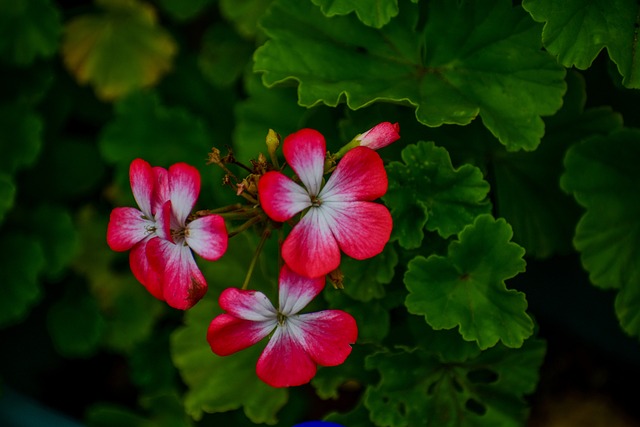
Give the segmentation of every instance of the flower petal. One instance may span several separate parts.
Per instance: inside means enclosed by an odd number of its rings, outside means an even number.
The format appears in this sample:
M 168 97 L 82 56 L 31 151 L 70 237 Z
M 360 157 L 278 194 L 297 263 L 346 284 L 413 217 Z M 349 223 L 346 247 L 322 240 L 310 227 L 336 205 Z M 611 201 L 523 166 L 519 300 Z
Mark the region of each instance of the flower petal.
M 279 280 L 279 311 L 285 315 L 289 316 L 297 313 L 301 310 L 323 290 L 325 285 L 325 278 L 322 276 L 313 279 L 302 276 L 294 272 L 285 264 L 281 270 Z
M 319 199 L 323 202 L 330 201 L 375 200 L 386 193 L 388 185 L 387 175 L 381 158 L 376 152 L 366 147 L 356 147 L 346 153 L 336 168 L 319 195 Z
M 153 268 L 160 274 L 163 292 L 163 298 L 171 307 L 184 310 L 191 308 L 203 297 L 207 290 L 207 284 L 194 259 L 189 247 L 182 244 L 175 244 L 161 238 L 152 238 L 147 245 L 147 255 Z
M 169 169 L 169 179 L 173 212 L 179 224 L 184 227 L 187 218 L 194 206 L 199 195 L 201 183 L 199 171 L 196 168 L 185 163 L 178 163 L 173 165 Z
M 283 151 L 285 158 L 289 164 L 305 186 L 310 194 L 314 196 L 318 194 L 321 187 L 324 169 L 324 165 L 326 150 L 326 143 L 322 134 L 315 130 L 311 129 L 302 129 L 286 137 L 283 144 Z
M 267 297 L 262 292 L 251 290 L 244 290 L 236 288 L 227 288 L 221 294 L 219 298 L 219 303 L 222 309 L 234 316 L 246 320 L 257 321 L 277 320 L 277 312 Z
M 171 200 L 167 200 L 164 204 L 160 205 L 156 212 L 155 233 L 158 237 L 174 242 L 173 237 L 171 234 L 172 206 Z
M 107 230 L 107 242 L 110 248 L 115 251 L 125 251 L 130 249 L 155 231 L 155 223 L 151 218 L 147 219 L 144 213 L 136 208 L 128 207 L 117 207 L 112 210 Z
M 376 150 L 384 147 L 394 142 L 400 138 L 399 132 L 400 128 L 398 123 L 391 124 L 390 122 L 382 122 L 357 137 L 360 142 L 360 145 Z
M 294 339 L 286 322 L 284 326 L 278 326 L 265 349 L 258 360 L 256 370 L 258 377 L 266 383 L 274 387 L 285 387 L 301 385 L 307 383 L 313 378 L 317 371 L 316 364 L 306 352 L 301 344 Z
M 131 250 L 129 255 L 130 267 L 134 276 L 153 296 L 160 300 L 164 301 L 161 279 L 159 275 L 151 264 L 147 255 L 146 247 L 150 239 L 146 239 L 134 246 Z
M 237 318 L 237 317 L 227 314 L 222 314 L 213 319 L 209 326 L 207 333 L 207 340 L 213 352 L 220 356 L 226 356 L 246 348 L 258 342 L 265 337 L 276 327 L 277 323 L 275 319 L 259 322 Z
M 320 208 L 312 207 L 288 235 L 282 247 L 282 256 L 287 265 L 298 274 L 312 278 L 322 276 L 337 268 L 340 262 L 340 252 L 338 244 L 332 233 L 327 220 L 332 219 L 326 217 Z
M 326 310 L 294 316 L 287 319 L 292 333 L 303 346 L 313 360 L 321 366 L 335 366 L 344 362 L 352 350 L 351 344 L 356 342 L 358 333 L 356 321 L 350 314 L 340 310 Z
M 295 215 L 311 205 L 311 200 L 309 195 L 305 189 L 283 174 L 276 171 L 270 171 L 263 175 L 258 182 L 258 192 L 261 205 L 266 214 L 273 220 L 281 222 L 287 221 Z
M 152 200 L 154 192 L 155 180 L 154 174 L 149 163 L 141 159 L 134 159 L 131 164 L 129 171 L 130 183 L 134 197 L 140 209 L 149 219 L 153 219 L 152 204 Z
M 331 225 L 331 230 L 341 249 L 348 256 L 360 260 L 372 257 L 381 253 L 389 239 L 392 229 L 392 218 L 387 208 L 382 204 L 370 202 L 348 202 L 332 203 L 326 202 L 320 207 L 332 218 Z
M 157 166 L 152 168 L 154 176 L 155 182 L 155 195 L 153 199 L 153 213 L 156 214 L 166 202 L 170 200 L 171 196 L 170 188 L 169 183 L 169 174 L 167 169 Z
M 228 236 L 224 220 L 220 215 L 208 215 L 196 219 L 192 221 L 186 226 L 185 239 L 190 248 L 206 260 L 213 261 L 219 259 L 226 251 L 228 243 Z

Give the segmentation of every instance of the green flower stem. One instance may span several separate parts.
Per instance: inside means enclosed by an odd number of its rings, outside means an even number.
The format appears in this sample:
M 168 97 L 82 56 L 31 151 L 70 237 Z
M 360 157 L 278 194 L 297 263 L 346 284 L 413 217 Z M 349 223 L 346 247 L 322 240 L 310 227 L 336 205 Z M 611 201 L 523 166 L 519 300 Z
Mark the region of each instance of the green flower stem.
M 250 264 L 245 279 L 241 288 L 243 290 L 247 289 L 250 280 L 257 261 L 266 241 L 271 234 L 271 230 L 268 225 L 263 232 L 261 239 L 257 247 Z
M 230 238 L 244 231 L 252 226 L 257 223 L 263 220 L 264 216 L 259 213 L 255 213 L 253 217 L 248 220 L 237 228 L 228 234 L 229 238 Z M 225 217 L 225 219 L 231 219 L 233 218 L 229 218 Z M 242 217 L 239 218 L 246 218 L 246 216 Z

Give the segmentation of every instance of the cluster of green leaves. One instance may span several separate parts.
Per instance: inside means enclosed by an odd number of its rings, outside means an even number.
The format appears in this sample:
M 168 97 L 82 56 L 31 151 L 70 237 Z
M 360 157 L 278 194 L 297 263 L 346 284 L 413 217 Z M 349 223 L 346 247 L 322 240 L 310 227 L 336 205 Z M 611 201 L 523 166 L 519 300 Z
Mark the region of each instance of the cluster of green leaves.
M 97 401 L 86 410 L 86 422 L 93 426 L 292 425 L 311 416 L 315 399 L 339 399 L 355 389 L 358 401 L 348 412 L 323 415 L 346 426 L 517 426 L 526 423 L 528 409 L 525 397 L 535 390 L 545 350 L 524 293 L 512 288 L 509 280 L 526 271 L 526 257 L 541 259 L 577 252 L 594 286 L 616 291 L 615 310 L 622 329 L 635 339 L 640 337 L 640 130 L 624 101 L 637 106 L 640 69 L 636 54 L 639 6 L 634 0 L 523 1 L 515 7 L 510 0 L 155 0 L 100 0 L 73 8 L 55 0 L 0 1 L 0 147 L 0 328 L 19 330 L 35 307 L 44 309 L 51 345 L 63 359 L 89 359 L 103 352 L 124 356 L 137 394 L 138 409 Z M 223 359 L 212 354 L 205 339 L 208 323 L 220 312 L 216 298 L 224 287 L 241 285 L 258 237 L 249 232 L 231 239 L 229 251 L 220 262 L 200 264 L 211 286 L 206 298 L 183 316 L 151 297 L 129 273 L 127 256 L 109 251 L 104 238 L 111 207 L 133 205 L 127 167 L 135 157 L 166 167 L 181 160 L 199 168 L 204 180 L 199 208 L 214 208 L 237 200 L 220 185 L 221 173 L 204 163 L 210 148 L 231 146 L 241 162 L 257 157 L 269 128 L 283 135 L 308 126 L 325 134 L 330 152 L 382 120 L 400 123 L 402 139 L 379 152 L 388 165 L 389 189 L 383 199 L 395 221 L 391 240 L 382 254 L 370 260 L 343 260 L 344 290 L 328 288 L 312 308 L 341 308 L 355 316 L 360 339 L 343 366 L 321 368 L 309 387 L 273 390 L 258 380 L 254 371 L 260 345 Z M 275 295 L 278 260 L 277 240 L 266 245 L 250 286 Z M 601 106 L 586 97 L 605 83 L 618 95 L 616 106 Z

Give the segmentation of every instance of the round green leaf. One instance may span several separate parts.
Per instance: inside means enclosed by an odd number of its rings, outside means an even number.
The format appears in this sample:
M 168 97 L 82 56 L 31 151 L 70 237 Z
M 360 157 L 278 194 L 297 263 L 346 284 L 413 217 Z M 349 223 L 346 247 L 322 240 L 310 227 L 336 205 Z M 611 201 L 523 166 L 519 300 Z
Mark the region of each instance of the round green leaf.
M 22 1 L 0 0 L 0 56 L 4 61 L 8 61 L 18 65 L 29 65 L 38 57 L 50 57 L 57 52 L 62 27 L 60 12 L 51 0 L 36 0 Z
M 239 34 L 248 39 L 257 37 L 259 32 L 258 22 L 273 0 L 220 0 L 220 10 L 222 14 L 228 21 L 233 23 Z
M 213 0 L 191 0 L 187 1 L 181 0 L 159 0 L 159 3 L 163 10 L 167 12 L 176 19 L 180 21 L 185 21 L 193 18 L 204 11 L 209 6 L 213 3 Z
M 241 76 L 247 65 L 251 60 L 254 48 L 253 44 L 246 41 L 237 34 L 232 27 L 225 23 L 216 23 L 208 29 L 203 36 L 201 49 L 198 59 L 198 64 L 204 76 L 214 85 L 223 86 L 231 85 Z
M 7 175 L 0 172 L 0 225 L 4 219 L 5 214 L 13 207 L 16 189 L 13 180 Z
M 443 237 L 448 237 L 459 232 L 478 215 L 490 212 L 491 206 L 486 197 L 490 186 L 483 178 L 481 171 L 472 165 L 465 165 L 457 169 L 453 168 L 448 152 L 444 148 L 436 147 L 433 142 L 420 142 L 403 148 L 402 155 L 403 162 L 393 162 L 388 165 L 389 187 L 383 199 L 391 211 L 394 222 L 392 240 L 398 240 L 400 245 L 406 249 L 411 249 L 419 247 L 424 236 L 423 229 L 425 225 L 428 230 L 437 232 Z
M 540 27 L 520 8 L 514 8 L 509 0 L 472 0 L 457 2 L 442 0 L 429 2 L 424 30 L 418 28 L 419 6 L 402 2 L 398 16 L 380 30 L 367 27 L 351 15 L 327 17 L 310 3 L 293 0 L 277 0 L 265 15 L 262 24 L 270 40 L 256 51 L 254 70 L 263 73 L 263 82 L 269 86 L 293 79 L 299 82 L 299 104 L 310 107 L 321 102 L 334 107 L 344 97 L 349 108 L 357 109 L 376 101 L 402 102 L 416 106 L 416 119 L 430 127 L 449 123 L 466 125 L 479 115 L 487 128 L 510 150 L 535 150 L 544 132 L 544 125 L 540 116 L 552 114 L 560 108 L 565 88 L 564 71 L 550 55 L 540 49 Z
M 17 170 L 24 167 L 32 165 L 35 161 L 43 144 L 42 137 L 43 124 L 39 116 L 30 110 L 22 106 L 10 104 L 12 105 L 0 105 L 0 129 L 2 153 L 0 157 L 0 170 L 12 174 Z
M 489 215 L 482 215 L 460 233 L 458 241 L 450 242 L 447 257 L 435 255 L 426 258 L 419 256 L 410 262 L 404 280 L 409 292 L 405 304 L 410 313 L 423 315 L 427 323 L 435 329 L 450 329 L 457 326 L 462 337 L 469 341 L 476 341 L 481 350 L 491 347 L 501 341 L 506 347 L 519 347 L 533 332 L 533 320 L 526 314 L 527 303 L 524 294 L 506 288 L 504 281 L 525 270 L 524 249 L 511 241 L 512 233 L 511 227 L 502 219 L 495 220 Z
M 0 286 L 0 326 L 4 326 L 21 320 L 27 315 L 29 310 L 41 297 L 41 289 L 38 277 L 46 265 L 45 256 L 40 242 L 35 238 L 16 233 L 0 235 L 0 269 L 3 273 L 2 286 Z
M 348 257 L 344 257 L 341 262 L 340 267 L 344 275 L 343 286 L 344 284 L 344 293 L 357 300 L 365 302 L 384 297 L 386 292 L 383 285 L 390 283 L 394 276 L 396 266 L 398 262 L 398 256 L 392 245 L 388 244 L 380 255 L 364 260 L 356 260 Z

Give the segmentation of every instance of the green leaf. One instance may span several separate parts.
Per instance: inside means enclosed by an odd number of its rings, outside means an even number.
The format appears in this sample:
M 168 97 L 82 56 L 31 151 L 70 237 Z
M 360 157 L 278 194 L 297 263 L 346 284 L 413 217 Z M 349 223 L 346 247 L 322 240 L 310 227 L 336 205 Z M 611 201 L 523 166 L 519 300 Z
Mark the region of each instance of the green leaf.
M 172 59 L 177 49 L 175 42 L 169 33 L 158 25 L 154 9 L 145 3 L 134 0 L 96 0 L 104 10 L 99 14 L 88 14 L 77 16 L 66 24 L 62 52 L 65 65 L 81 85 L 89 83 L 94 87 L 96 94 L 100 99 L 108 101 L 117 99 L 137 89 L 152 86 L 172 67 Z
M 0 57 L 5 61 L 24 66 L 30 64 L 38 57 L 51 57 L 57 52 L 62 28 L 60 12 L 56 6 L 49 0 L 36 0 L 24 1 L 0 0 Z
M 147 409 L 148 414 L 143 415 L 135 412 L 126 407 L 120 405 L 108 403 L 101 403 L 93 404 L 88 410 L 86 416 L 87 424 L 92 427 L 188 427 L 193 425 L 192 421 L 185 415 L 180 400 L 178 396 L 174 394 L 160 394 L 154 396 L 142 398 L 141 405 Z
M 424 30 L 418 30 L 419 6 L 402 2 L 398 16 L 380 31 L 367 27 L 351 16 L 326 17 L 310 3 L 293 0 L 278 0 L 269 10 L 261 22 L 270 40 L 256 51 L 254 70 L 263 73 L 263 81 L 268 87 L 292 79 L 299 81 L 299 103 L 304 106 L 311 106 L 321 102 L 334 107 L 344 97 L 349 108 L 357 109 L 376 101 L 400 102 L 415 105 L 417 120 L 429 126 L 439 126 L 446 123 L 466 125 L 479 115 L 485 125 L 510 151 L 535 149 L 544 133 L 544 125 L 540 116 L 552 114 L 560 108 L 564 91 L 564 70 L 545 52 L 540 49 L 540 27 L 520 8 L 513 8 L 510 1 L 474 0 L 455 2 L 444 0 L 429 2 Z
M 561 187 L 566 191 L 571 193 L 586 210 L 577 227 L 574 242 L 576 249 L 580 252 L 583 265 L 588 272 L 591 282 L 598 286 L 608 288 L 619 288 L 627 286 L 636 286 L 640 281 L 640 225 L 637 220 L 640 210 L 640 172 L 637 167 L 637 160 L 640 155 L 640 131 L 633 129 L 624 129 L 605 136 L 597 136 L 574 146 L 568 151 L 564 161 L 566 171 L 561 180 Z
M 312 0 L 314 4 L 318 5 L 326 16 L 330 17 L 336 15 L 344 15 L 355 12 L 359 20 L 369 27 L 381 28 L 389 22 L 394 17 L 398 14 L 398 0 L 378 0 L 365 2 L 354 0 Z
M 207 327 L 211 321 L 221 311 L 211 299 L 205 298 L 185 314 L 185 326 L 176 330 L 171 337 L 172 358 L 182 377 L 189 389 L 184 397 L 185 411 L 197 420 L 201 419 L 204 412 L 211 413 L 224 412 L 242 407 L 247 417 L 255 423 L 275 423 L 278 410 L 284 406 L 288 398 L 288 389 L 274 389 L 262 382 L 255 373 L 256 363 L 263 346 L 258 344 L 230 356 L 222 357 L 215 355 L 211 350 L 206 340 Z
M 42 247 L 38 240 L 30 236 L 12 232 L 0 236 L 0 269 L 3 273 L 2 286 L 0 286 L 0 326 L 21 321 L 28 313 L 30 309 L 41 298 L 41 288 L 38 278 L 46 264 Z
M 524 249 L 511 241 L 512 233 L 511 227 L 502 219 L 495 220 L 489 215 L 482 215 L 460 233 L 459 240 L 450 243 L 446 257 L 435 255 L 426 258 L 419 256 L 410 262 L 404 281 L 409 291 L 405 304 L 410 313 L 424 315 L 426 322 L 435 329 L 450 329 L 458 326 L 460 334 L 466 341 L 475 341 L 482 350 L 496 345 L 500 341 L 507 347 L 518 348 L 533 332 L 533 322 L 526 312 L 527 304 L 524 294 L 506 288 L 504 281 L 525 270 Z
M 343 286 L 344 284 L 344 293 L 356 300 L 367 302 L 373 299 L 378 299 L 384 297 L 386 292 L 383 285 L 390 283 L 394 276 L 395 268 L 398 263 L 398 256 L 392 245 L 390 244 L 385 247 L 382 253 L 372 258 L 364 260 L 357 260 L 347 257 L 343 257 L 340 267 L 344 275 Z
M 6 172 L 10 174 L 14 173 L 19 169 L 32 165 L 35 161 L 39 153 L 43 143 L 42 136 L 43 125 L 40 117 L 29 109 L 19 105 L 10 104 L 8 105 L 0 105 L 0 134 L 3 138 L 2 145 L 2 156 L 0 156 L 0 171 Z
M 56 350 L 63 356 L 68 358 L 79 357 L 89 357 L 96 351 L 105 329 L 105 318 L 101 315 L 96 299 L 84 292 L 80 292 L 74 287 L 70 287 L 64 296 L 53 304 L 49 310 L 47 318 L 47 326 Z
M 163 10 L 179 21 L 186 21 L 196 17 L 212 4 L 214 0 L 191 0 L 187 1 L 181 0 L 159 0 L 159 3 Z
M 490 212 L 491 206 L 486 197 L 489 190 L 489 186 L 479 169 L 467 164 L 457 169 L 453 168 L 448 152 L 444 148 L 436 147 L 433 142 L 420 142 L 403 148 L 402 155 L 403 162 L 393 162 L 388 165 L 389 187 L 383 199 L 390 208 L 394 223 L 392 240 L 398 240 L 400 245 L 406 249 L 413 249 L 419 247 L 424 236 L 424 227 L 431 231 L 436 231 L 445 238 L 458 233 L 478 215 Z
M 331 309 L 339 309 L 347 312 L 353 316 L 358 326 L 358 342 L 363 343 L 380 342 L 388 335 L 390 327 L 390 318 L 389 307 L 385 299 L 376 299 L 364 302 L 356 300 L 346 295 L 343 290 L 328 289 L 324 293 L 326 299 Z
M 376 347 L 372 345 L 355 344 L 353 348 L 352 352 L 343 364 L 334 367 L 326 368 L 320 367 L 316 375 L 311 382 L 316 392 L 321 399 L 338 399 L 342 391 L 348 391 L 353 392 L 362 388 L 362 385 L 371 383 L 375 381 L 375 373 L 362 369 L 366 357 L 375 351 Z
M 565 96 L 565 103 L 559 112 L 546 120 L 546 134 L 537 150 L 533 152 L 506 153 L 497 143 L 490 154 L 492 170 L 495 181 L 494 189 L 498 215 L 505 218 L 513 228 L 515 241 L 527 249 L 527 255 L 539 257 L 547 257 L 556 253 L 567 253 L 573 250 L 572 241 L 574 231 L 580 212 L 574 200 L 560 189 L 559 180 L 564 168 L 562 163 L 566 150 L 573 144 L 589 136 L 596 134 L 605 134 L 622 126 L 622 118 L 608 107 L 585 109 L 586 96 L 584 80 L 578 73 L 568 73 L 567 78 L 569 90 Z
M 253 44 L 248 42 L 243 39 L 226 23 L 216 23 L 206 30 L 202 38 L 202 45 L 198 60 L 198 64 L 203 74 L 211 84 L 219 86 L 225 86 L 233 84 L 242 74 L 246 67 L 250 63 L 254 48 Z
M 640 225 L 637 220 L 640 210 L 640 173 L 637 167 L 637 160 L 640 156 L 640 131 L 633 129 L 623 129 L 604 136 L 596 136 L 570 148 L 565 158 L 565 173 L 561 179 L 561 187 L 566 191 L 572 193 L 575 198 L 586 210 L 576 228 L 574 244 L 580 254 L 583 267 L 589 272 L 590 282 L 599 287 L 620 289 L 615 305 L 622 328 L 629 334 L 640 336 L 640 323 L 636 312 L 640 295 L 638 284 L 640 280 Z
M 623 77 L 623 84 L 630 88 L 640 88 L 640 64 L 635 53 L 638 45 L 637 38 L 637 16 L 640 8 L 635 0 L 567 0 L 560 3 L 553 0 L 525 0 L 522 5 L 536 21 L 545 23 L 542 35 L 542 40 L 546 49 L 558 58 L 558 62 L 566 67 L 574 67 L 586 70 L 605 47 L 612 61 L 617 64 L 618 70 Z
M 49 205 L 41 205 L 28 213 L 22 220 L 28 223 L 27 230 L 40 240 L 44 253 L 46 263 L 45 268 L 45 274 L 47 278 L 52 279 L 59 278 L 71 262 L 78 252 L 79 246 L 79 237 L 72 219 L 71 215 L 66 209 L 59 206 Z
M 508 349 L 500 345 L 462 362 L 451 362 L 440 360 L 432 354 L 420 348 L 409 350 L 383 351 L 368 357 L 365 365 L 367 369 L 377 369 L 381 376 L 380 383 L 368 389 L 365 394 L 365 405 L 370 411 L 371 420 L 377 425 L 384 426 L 405 427 L 423 425 L 432 425 L 442 427 L 481 426 L 492 427 L 496 426 L 517 427 L 525 423 L 528 413 L 527 405 L 523 396 L 534 391 L 538 378 L 538 371 L 544 358 L 545 346 L 543 342 L 529 339 L 520 349 Z
M 334 412 L 329 413 L 324 419 L 326 421 L 338 423 L 343 426 L 356 427 L 371 427 L 371 422 L 369 418 L 369 413 L 365 406 L 360 402 L 354 409 L 346 413 Z
M 248 39 L 257 38 L 259 31 L 258 22 L 273 1 L 274 0 L 220 0 L 220 11 L 225 19 L 233 23 L 239 34 Z
M 15 195 L 16 191 L 15 185 L 11 177 L 5 174 L 0 173 L 0 224 L 3 222 L 5 214 L 11 210 L 14 204 Z

